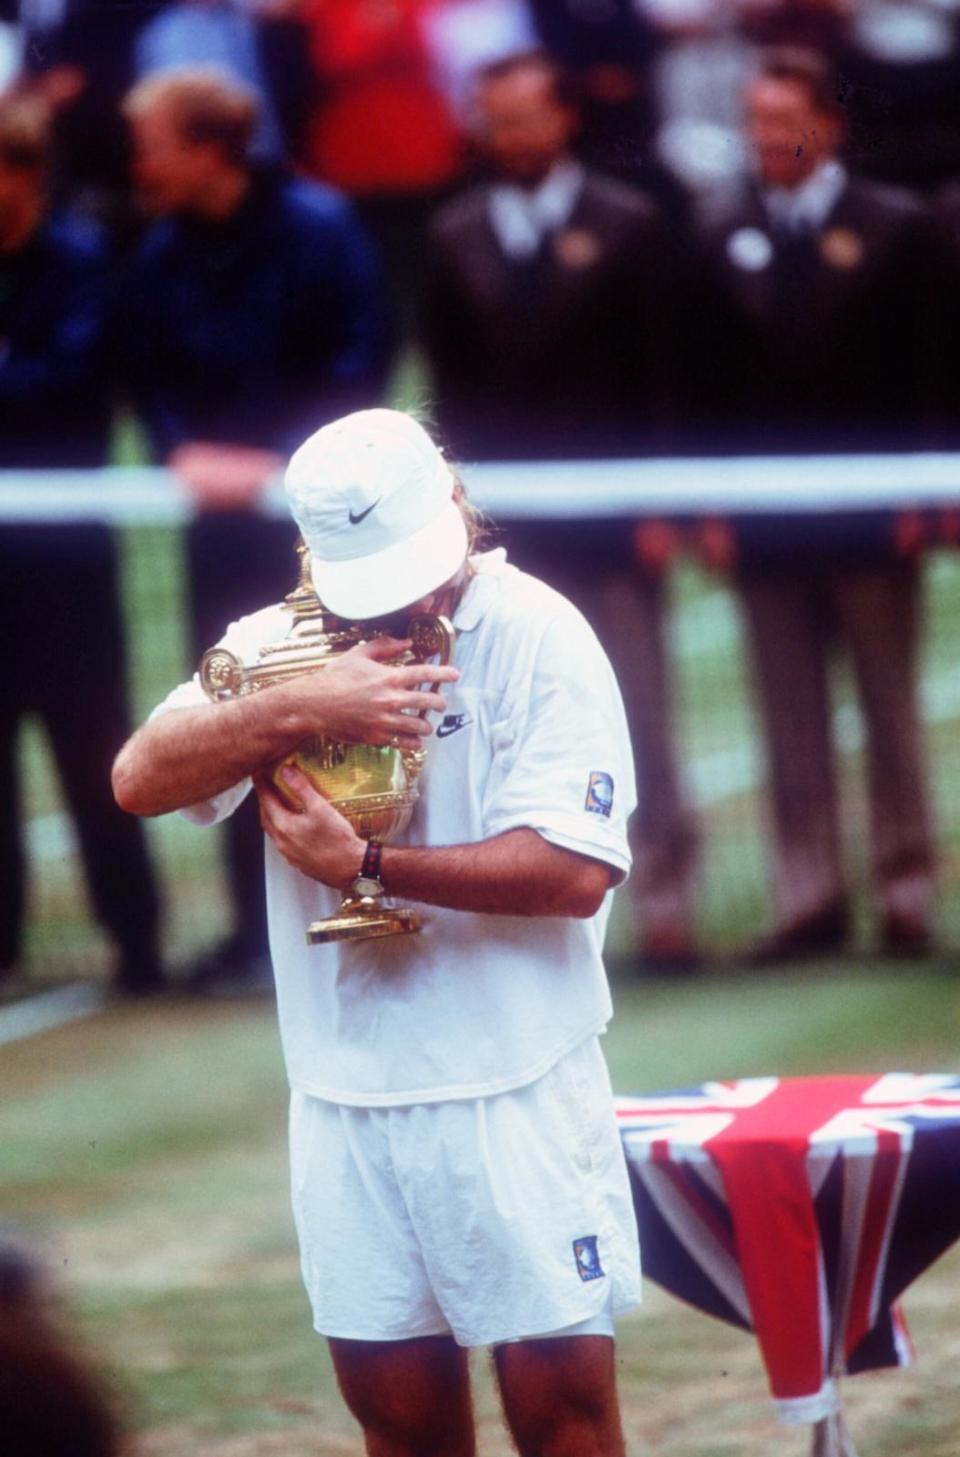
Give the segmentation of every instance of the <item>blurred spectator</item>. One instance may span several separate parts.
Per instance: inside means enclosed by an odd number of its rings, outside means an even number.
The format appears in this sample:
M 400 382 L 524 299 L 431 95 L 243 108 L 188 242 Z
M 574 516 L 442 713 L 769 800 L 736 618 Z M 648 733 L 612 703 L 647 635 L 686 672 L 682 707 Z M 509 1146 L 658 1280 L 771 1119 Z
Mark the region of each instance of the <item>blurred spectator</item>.
M 303 158 L 319 85 L 310 56 L 308 27 L 303 16 L 304 0 L 252 0 L 258 13 L 260 58 L 279 123 L 287 156 L 296 159 Z
M 412 317 L 421 275 L 420 241 L 427 217 L 458 176 L 462 165 L 462 140 L 459 124 L 439 83 L 425 26 L 445 6 L 442 0 L 305 0 L 304 16 L 310 39 L 310 56 L 320 84 L 319 100 L 308 136 L 304 161 L 309 172 L 344 191 L 353 199 L 380 248 L 387 268 L 393 297 L 404 324 Z
M 0 617 L 4 625 L 0 666 L 0 976 L 13 972 L 21 952 L 25 872 L 17 783 L 17 733 L 24 716 L 37 714 L 48 734 L 75 822 L 95 912 L 116 946 L 115 984 L 128 991 L 148 991 L 162 982 L 157 951 L 158 903 L 141 827 L 116 808 L 110 790 L 110 761 L 129 731 L 115 545 L 108 527 L 71 521 L 39 525 L 6 522 L 0 541 Z M 45 218 L 44 179 L 49 146 L 49 118 L 35 98 L 0 98 L 0 468 L 100 467 L 108 461 L 111 412 L 107 340 L 109 303 L 107 271 L 101 245 L 84 230 Z
M 868 449 L 917 443 L 923 411 L 929 293 L 943 273 L 927 217 L 911 196 L 851 177 L 836 159 L 844 131 L 830 70 L 816 55 L 794 50 L 771 53 L 746 91 L 746 132 L 757 168 L 752 183 L 705 239 L 704 260 L 718 292 L 711 332 L 702 341 L 705 368 L 718 388 L 723 426 L 714 444 L 764 450 Z M 921 953 L 930 946 L 933 869 L 917 698 L 919 575 L 915 561 L 897 558 L 891 539 L 874 535 L 823 553 L 792 549 L 788 537 L 763 546 L 742 538 L 738 573 L 770 755 L 775 822 L 777 918 L 772 934 L 755 951 L 760 962 L 840 949 L 848 939 L 849 913 L 843 877 L 828 673 L 832 647 L 837 640 L 850 655 L 866 727 L 874 876 L 884 951 Z
M 841 96 L 848 118 L 847 157 L 859 171 L 879 179 L 926 189 L 935 186 L 960 171 L 960 33 L 957 0 L 913 0 L 909 3 L 867 0 L 851 9 L 848 32 L 840 60 Z
M 664 443 L 672 403 L 674 274 L 659 212 L 643 193 L 587 170 L 570 155 L 579 122 L 575 102 L 558 70 L 543 53 L 529 53 L 496 63 L 479 74 L 475 106 L 476 141 L 491 177 L 440 208 L 430 231 L 423 335 L 432 367 L 437 417 L 457 452 L 469 458 L 529 459 L 629 455 Z
M 125 128 L 119 106 L 133 79 L 133 49 L 138 32 L 164 0 L 52 0 L 23 5 L 25 79 L 41 90 L 55 112 L 54 172 L 51 180 L 53 201 L 58 208 L 65 206 L 109 227 L 113 236 L 127 242 L 135 227 L 135 214 L 131 204 Z
M 479 70 L 511 55 L 536 48 L 537 35 L 526 0 L 442 0 L 425 14 L 423 26 L 436 75 L 458 118 L 465 117 L 472 96 L 474 77 Z
M 36 1263 L 17 1245 L 6 1239 L 0 1241 L 0 1429 L 5 1457 L 120 1457 L 122 1443 L 118 1418 L 106 1389 L 87 1361 L 57 1327 L 49 1309 L 50 1301 Z
M 576 141 L 577 154 L 588 166 L 653 192 L 673 212 L 682 212 L 682 200 L 668 173 L 660 166 L 652 150 L 655 121 L 655 103 L 650 84 L 650 66 L 661 42 L 638 0 L 530 0 L 542 46 L 576 83 L 581 97 L 581 128 Z
M 732 0 L 738 15 L 740 30 L 755 44 L 768 49 L 785 45 L 802 47 L 825 56 L 835 56 L 843 44 L 849 17 L 870 4 L 873 0 Z
M 250 146 L 250 156 L 278 163 L 286 153 L 279 122 L 273 106 L 268 75 L 261 47 L 261 24 L 258 15 L 238 0 L 179 0 L 168 5 L 143 27 L 136 40 L 134 60 L 137 79 L 155 72 L 179 69 L 190 65 L 217 66 L 256 93 L 259 104 L 259 118 Z
M 133 131 L 135 181 L 144 206 L 156 218 L 135 259 L 125 307 L 124 331 L 136 397 L 156 452 L 180 472 L 198 507 L 186 541 L 194 645 L 197 656 L 219 638 L 223 624 L 263 601 L 282 598 L 296 578 L 290 525 L 258 516 L 250 509 L 293 447 L 323 421 L 375 400 L 381 382 L 386 340 L 384 297 L 367 238 L 346 203 L 329 189 L 256 169 L 248 154 L 259 111 L 253 94 L 218 73 L 197 69 L 159 74 L 138 84 L 125 103 Z M 268 977 L 261 835 L 252 805 L 250 815 L 233 817 L 226 842 L 236 930 L 227 943 L 193 970 L 198 982 L 252 982 Z
M 698 201 L 703 211 L 714 193 L 742 173 L 746 156 L 739 126 L 742 89 L 755 52 L 739 26 L 740 10 L 738 0 L 637 0 L 650 25 L 656 28 L 662 42 L 651 65 L 651 91 L 656 110 L 656 153 L 664 165 Z
M 739 10 L 741 32 L 759 45 L 800 44 L 835 58 L 838 96 L 847 120 L 843 156 L 860 175 L 928 190 L 960 169 L 960 5 L 957 0 L 733 0 Z
M 462 459 L 567 458 L 630 455 L 664 445 L 671 417 L 677 281 L 658 211 L 642 193 L 585 169 L 569 155 L 578 119 L 557 69 L 540 53 L 508 59 L 480 73 L 476 105 L 478 139 L 492 171 L 492 179 L 444 206 L 431 229 L 422 335 L 432 373 L 436 418 L 453 450 Z M 643 566 L 634 552 L 632 522 L 515 520 L 510 531 L 511 552 L 518 564 L 549 580 L 576 602 L 595 626 L 617 668 L 630 719 L 642 792 L 634 836 L 638 865 L 634 882 L 647 964 L 677 968 L 691 963 L 690 907 L 694 839 L 679 785 L 671 735 L 663 629 L 665 560 Z

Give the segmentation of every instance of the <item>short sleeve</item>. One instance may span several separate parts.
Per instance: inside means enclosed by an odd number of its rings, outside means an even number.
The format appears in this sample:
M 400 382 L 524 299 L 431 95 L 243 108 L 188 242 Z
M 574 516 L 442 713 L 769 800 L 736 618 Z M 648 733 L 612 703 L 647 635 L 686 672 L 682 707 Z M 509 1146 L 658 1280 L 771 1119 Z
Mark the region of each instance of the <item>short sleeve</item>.
M 254 663 L 262 643 L 282 637 L 289 624 L 280 616 L 278 608 L 269 608 L 231 624 L 217 645 L 231 651 L 244 663 Z M 209 799 L 177 811 L 188 821 L 202 827 L 218 824 L 231 815 L 252 789 L 252 780 L 245 778 L 237 784 Z M 202 687 L 197 673 L 192 678 L 174 688 L 150 715 L 150 719 L 185 709 L 208 708 L 214 712 L 214 707 Z
M 483 806 L 485 834 L 492 836 L 516 827 L 531 827 L 552 843 L 605 862 L 626 878 L 631 862 L 626 826 L 636 803 L 634 770 L 623 704 L 611 666 L 590 627 L 573 608 L 554 617 L 516 676 L 507 715 L 495 728 L 493 762 Z

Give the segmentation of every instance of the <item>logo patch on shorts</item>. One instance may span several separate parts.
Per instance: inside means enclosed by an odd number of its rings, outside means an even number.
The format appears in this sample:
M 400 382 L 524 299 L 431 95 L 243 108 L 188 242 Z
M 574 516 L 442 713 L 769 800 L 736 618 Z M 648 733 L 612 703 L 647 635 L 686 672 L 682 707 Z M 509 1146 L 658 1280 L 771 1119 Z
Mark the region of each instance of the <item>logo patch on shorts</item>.
M 589 778 L 585 803 L 586 811 L 602 815 L 609 818 L 612 810 L 614 794 L 614 783 L 612 777 L 604 771 L 591 771 Z
M 595 1234 L 574 1239 L 573 1248 L 578 1272 L 582 1281 L 588 1281 L 606 1277 L 602 1268 L 598 1250 L 598 1238 Z

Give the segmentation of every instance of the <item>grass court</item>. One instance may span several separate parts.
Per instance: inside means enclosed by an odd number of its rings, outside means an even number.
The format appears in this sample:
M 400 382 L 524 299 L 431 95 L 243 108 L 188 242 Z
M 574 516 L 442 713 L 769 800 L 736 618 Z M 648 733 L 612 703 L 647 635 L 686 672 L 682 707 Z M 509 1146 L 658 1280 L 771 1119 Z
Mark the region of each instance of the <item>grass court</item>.
M 363 1448 L 334 1388 L 323 1342 L 313 1334 L 300 1280 L 286 1190 L 285 1093 L 273 1008 L 267 1003 L 208 1004 L 174 997 L 153 1004 L 120 1006 L 0 1050 L 0 1133 L 3 1220 L 36 1241 L 54 1269 L 71 1325 L 107 1368 L 127 1411 L 136 1457 L 358 1457 Z M 950 1070 L 960 1067 L 960 985 L 951 969 L 836 964 L 764 977 L 729 972 L 674 986 L 643 984 L 622 968 L 615 977 L 617 1016 L 606 1039 L 615 1087 L 623 1092 L 679 1086 L 706 1078 L 821 1071 Z M 809 1431 L 776 1425 L 754 1339 L 690 1310 L 647 1283 L 645 1305 L 620 1324 L 620 1391 L 631 1454 L 677 1457 L 801 1457 L 809 1448 Z M 956 1370 L 960 1349 L 960 1256 L 957 1249 L 930 1270 L 907 1292 L 906 1309 L 919 1355 L 915 1368 L 852 1378 L 843 1384 L 849 1421 L 863 1457 L 954 1457 L 960 1412 Z M 474 1356 L 482 1457 L 504 1457 L 511 1450 L 502 1430 L 486 1356 Z

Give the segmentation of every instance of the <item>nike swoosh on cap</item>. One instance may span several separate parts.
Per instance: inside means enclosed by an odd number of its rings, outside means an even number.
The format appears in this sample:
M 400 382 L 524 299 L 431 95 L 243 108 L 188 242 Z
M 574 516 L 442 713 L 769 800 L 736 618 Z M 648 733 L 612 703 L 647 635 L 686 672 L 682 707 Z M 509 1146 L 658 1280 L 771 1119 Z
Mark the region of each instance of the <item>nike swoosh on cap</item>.
M 360 513 L 356 514 L 351 509 L 349 512 L 349 519 L 351 524 L 358 524 L 363 521 L 378 504 L 382 497 L 378 497 L 377 500 Z

